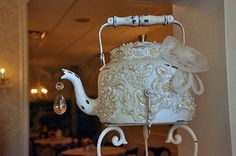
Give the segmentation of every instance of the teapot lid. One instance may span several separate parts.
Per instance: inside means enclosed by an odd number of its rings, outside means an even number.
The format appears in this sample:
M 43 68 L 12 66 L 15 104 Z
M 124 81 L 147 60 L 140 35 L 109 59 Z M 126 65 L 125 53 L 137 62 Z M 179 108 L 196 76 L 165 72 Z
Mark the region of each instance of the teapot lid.
M 120 47 L 116 48 L 111 51 L 111 61 L 119 61 L 125 59 L 136 59 L 146 57 L 155 58 L 159 57 L 160 53 L 163 52 L 167 53 L 170 52 L 170 49 L 164 46 L 162 46 L 162 44 L 155 42 L 142 42 L 136 41 L 138 42 L 132 42 L 125 44 L 121 45 Z

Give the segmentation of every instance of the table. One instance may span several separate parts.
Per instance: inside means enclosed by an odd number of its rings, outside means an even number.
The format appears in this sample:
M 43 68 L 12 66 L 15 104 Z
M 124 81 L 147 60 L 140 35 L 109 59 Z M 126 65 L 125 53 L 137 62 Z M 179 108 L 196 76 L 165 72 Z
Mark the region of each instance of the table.
M 59 156 L 62 150 L 68 149 L 71 144 L 74 143 L 71 141 L 73 141 L 71 137 L 64 137 L 60 138 L 46 138 L 38 139 L 34 140 L 35 146 L 36 144 L 35 148 L 37 148 L 37 155 L 42 156 L 48 155 L 55 156 Z M 73 140 L 76 142 L 79 140 Z M 36 146 L 39 145 L 41 146 Z
M 62 156 L 97 156 L 97 149 L 91 150 L 84 150 L 84 148 L 73 148 L 75 149 L 70 149 L 62 152 Z M 127 150 L 125 148 L 119 147 L 106 146 L 102 146 L 101 149 L 101 154 L 104 156 L 111 156 L 124 155 Z
M 61 138 L 48 138 L 38 139 L 34 140 L 35 145 L 36 144 L 45 145 L 51 145 L 53 147 L 57 145 L 67 145 L 72 143 L 72 138 L 70 137 L 65 137 Z

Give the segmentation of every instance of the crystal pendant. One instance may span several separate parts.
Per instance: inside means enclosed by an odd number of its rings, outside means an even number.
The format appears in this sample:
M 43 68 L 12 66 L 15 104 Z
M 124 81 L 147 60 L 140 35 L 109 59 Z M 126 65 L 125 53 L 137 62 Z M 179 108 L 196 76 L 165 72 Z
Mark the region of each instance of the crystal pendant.
M 59 91 L 60 91 L 64 88 L 64 84 L 61 82 L 57 82 L 55 86 L 55 88 Z
M 56 97 L 56 98 L 54 102 L 53 108 L 56 114 L 57 112 L 58 115 L 62 115 L 64 112 L 65 114 L 65 112 L 67 108 L 66 102 L 64 97 L 60 94 Z

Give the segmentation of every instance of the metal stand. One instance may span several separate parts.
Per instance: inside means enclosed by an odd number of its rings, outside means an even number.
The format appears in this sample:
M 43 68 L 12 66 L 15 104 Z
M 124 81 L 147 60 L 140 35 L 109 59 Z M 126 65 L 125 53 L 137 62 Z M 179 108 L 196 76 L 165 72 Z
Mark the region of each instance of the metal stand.
M 182 141 L 182 137 L 178 134 L 175 135 L 173 134 L 176 129 L 181 128 L 186 130 L 192 137 L 194 145 L 194 156 L 197 156 L 198 154 L 198 143 L 197 138 L 195 134 L 191 128 L 189 126 L 185 125 L 173 125 L 170 129 L 168 133 L 168 134 L 167 138 L 165 142 L 168 143 L 172 143 L 177 145 L 181 143 Z M 126 140 L 125 135 L 123 131 L 120 127 L 114 126 L 110 126 L 106 128 L 105 128 L 101 134 L 100 134 L 97 145 L 97 155 L 100 156 L 101 156 L 101 144 L 103 139 L 108 132 L 113 131 L 113 130 L 118 132 L 120 135 L 120 140 L 117 136 L 113 136 L 112 141 L 112 142 L 114 146 L 119 146 L 123 144 L 127 144 L 128 143 Z M 148 131 L 148 125 L 144 126 L 144 135 L 146 139 L 145 141 L 147 141 L 148 135 L 146 134 L 150 133 Z M 145 155 L 148 156 L 148 151 L 147 142 L 145 145 Z
M 191 128 L 189 126 L 185 125 L 174 125 L 170 128 L 166 142 L 167 143 L 172 143 L 177 145 L 181 143 L 182 141 L 182 137 L 178 134 L 177 133 L 174 137 L 174 134 L 173 134 L 176 129 L 181 128 L 186 130 L 192 137 L 194 145 L 194 156 L 197 156 L 198 152 L 198 143 L 197 138 L 195 134 Z
M 178 134 L 175 135 L 173 134 L 176 129 L 181 128 L 186 130 L 192 137 L 194 145 L 194 156 L 197 156 L 198 152 L 198 143 L 197 138 L 195 134 L 191 128 L 189 126 L 181 124 L 177 124 L 172 126 L 169 131 L 168 134 L 167 138 L 165 142 L 168 143 L 172 143 L 177 145 L 181 143 L 182 141 L 182 137 Z M 127 144 L 129 142 L 127 142 L 123 131 L 120 127 L 116 126 L 110 126 L 106 128 L 105 128 L 101 134 L 100 134 L 97 145 L 97 155 L 100 156 L 101 156 L 101 144 L 103 139 L 107 133 L 113 130 L 119 132 L 120 136 L 120 141 L 119 139 L 116 135 L 112 138 L 112 142 L 114 146 L 119 146 L 123 144 Z M 145 95 L 146 95 L 148 99 L 147 112 L 147 117 L 146 124 L 143 125 L 143 135 L 145 143 L 145 156 L 148 156 L 148 139 L 150 132 L 151 123 L 150 112 L 151 98 L 152 98 L 156 95 L 150 90 L 145 90 Z
M 150 133 L 150 129 L 149 129 L 148 125 L 143 125 L 143 135 L 145 143 L 145 156 L 148 156 L 148 138 Z
M 101 156 L 101 144 L 103 139 L 108 132 L 113 131 L 113 130 L 118 132 L 120 135 L 120 140 L 117 136 L 113 136 L 112 141 L 113 145 L 115 146 L 119 146 L 123 144 L 127 144 L 129 142 L 127 142 L 123 131 L 120 127 L 110 126 L 106 128 L 105 128 L 101 134 L 100 134 L 97 144 L 97 155 L 100 156 Z

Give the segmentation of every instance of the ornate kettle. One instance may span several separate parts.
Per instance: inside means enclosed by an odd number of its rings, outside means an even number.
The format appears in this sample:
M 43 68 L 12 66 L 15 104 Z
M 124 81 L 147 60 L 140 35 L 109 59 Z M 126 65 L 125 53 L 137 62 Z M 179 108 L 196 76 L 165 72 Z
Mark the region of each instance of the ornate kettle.
M 66 79 L 71 81 L 74 86 L 76 98 L 76 102 L 79 108 L 85 113 L 91 115 L 97 115 L 101 122 L 110 124 L 127 125 L 142 125 L 187 122 L 193 119 L 195 112 L 194 94 L 202 94 L 204 90 L 203 84 L 196 73 L 208 70 L 208 63 L 206 59 L 201 53 L 194 49 L 185 45 L 185 33 L 182 24 L 174 19 L 173 15 L 159 16 L 154 16 L 149 15 L 145 16 L 113 17 L 107 19 L 107 23 L 102 26 L 99 31 L 100 55 L 100 59 L 103 64 L 98 77 L 98 99 L 90 99 L 86 94 L 79 76 L 68 70 L 62 69 L 64 74 L 60 79 Z M 163 43 L 149 42 L 144 41 L 124 44 L 118 48 L 111 50 L 111 61 L 108 63 L 105 62 L 105 58 L 103 53 L 101 33 L 104 28 L 108 26 L 141 26 L 158 25 L 176 24 L 182 28 L 183 38 L 181 42 L 171 36 L 166 37 Z

